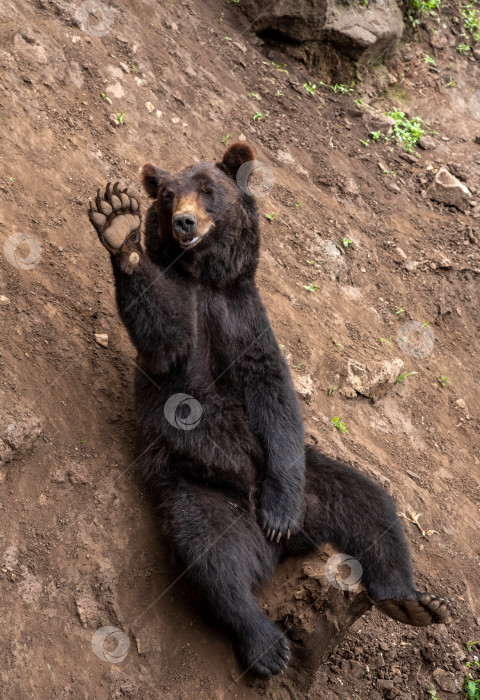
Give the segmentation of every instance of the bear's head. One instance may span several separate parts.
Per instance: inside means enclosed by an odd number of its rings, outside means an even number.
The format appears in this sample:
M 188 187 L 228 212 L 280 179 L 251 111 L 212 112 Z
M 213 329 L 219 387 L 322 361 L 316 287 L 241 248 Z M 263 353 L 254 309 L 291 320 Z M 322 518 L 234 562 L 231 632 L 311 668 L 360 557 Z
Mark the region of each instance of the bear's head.
M 147 251 L 151 259 L 161 267 L 172 266 L 200 281 L 215 285 L 228 283 L 245 274 L 253 276 L 258 258 L 258 215 L 255 201 L 243 183 L 247 177 L 237 177 L 242 166 L 254 160 L 254 153 L 249 145 L 242 143 L 234 143 L 226 151 L 221 162 L 216 164 L 201 162 L 175 173 L 167 172 L 147 162 L 140 170 L 143 186 L 148 194 L 154 201 L 148 211 L 145 230 L 145 239 Z

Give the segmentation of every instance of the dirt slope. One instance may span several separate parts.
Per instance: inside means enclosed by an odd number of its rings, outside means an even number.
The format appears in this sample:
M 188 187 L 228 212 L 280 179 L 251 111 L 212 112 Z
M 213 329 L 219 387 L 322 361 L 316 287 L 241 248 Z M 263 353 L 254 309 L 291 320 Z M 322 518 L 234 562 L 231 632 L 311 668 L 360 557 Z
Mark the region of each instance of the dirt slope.
M 279 70 L 285 60 L 257 42 L 236 4 L 211 0 L 205 3 L 117 0 L 103 21 L 82 30 L 75 21 L 75 7 L 62 0 L 20 0 L 0 5 L 0 100 L 2 143 L 0 175 L 0 267 L 0 437 L 0 597 L 1 601 L 0 690 L 11 700 L 143 698 L 295 697 L 288 674 L 268 684 L 243 676 L 228 639 L 209 617 L 176 572 L 135 475 L 132 381 L 134 353 L 116 315 L 109 262 L 86 221 L 87 199 L 109 179 L 136 183 L 137 169 L 147 158 L 167 169 L 178 169 L 200 159 L 219 159 L 224 137 L 245 138 L 274 173 L 275 186 L 260 202 L 261 213 L 277 214 L 271 222 L 263 218 L 263 250 L 258 281 L 277 335 L 303 388 L 307 436 L 331 456 L 342 458 L 384 483 L 397 498 L 400 513 L 420 512 L 420 527 L 436 532 L 426 539 L 413 523 L 405 521 L 420 585 L 450 597 L 456 619 L 449 629 L 411 630 L 370 612 L 358 623 L 321 673 L 310 698 L 424 698 L 433 686 L 442 700 L 457 697 L 465 674 L 466 641 L 480 639 L 479 460 L 479 229 L 473 205 L 464 213 L 432 203 L 424 193 L 437 166 L 457 162 L 475 198 L 480 193 L 478 124 L 468 105 L 480 72 L 477 62 L 456 53 L 452 6 L 438 30 L 446 41 L 438 51 L 421 43 L 407 44 L 388 70 L 382 66 L 350 96 L 323 87 L 310 97 L 301 84 L 316 79 L 289 63 L 288 74 Z M 369 137 L 364 114 L 353 99 L 375 102 L 380 110 L 397 106 L 431 121 L 437 147 L 409 163 L 392 141 L 361 145 Z M 347 362 L 373 363 L 397 358 L 404 361 L 404 372 L 414 372 L 375 403 L 347 388 Z M 112 664 L 92 653 L 92 633 L 106 624 L 123 630 L 131 645 L 123 661 Z M 431 73 L 423 59 L 427 49 L 436 56 L 438 73 Z M 346 423 L 349 433 L 338 432 L 330 422 L 335 415 Z M 94 334 L 108 334 L 108 348 L 97 344 Z M 417 337 L 403 325 L 419 321 Z M 438 380 L 444 374 L 452 382 L 442 387 Z M 38 433 L 31 451 L 21 452 Z M 456 87 L 444 87 L 452 74 Z

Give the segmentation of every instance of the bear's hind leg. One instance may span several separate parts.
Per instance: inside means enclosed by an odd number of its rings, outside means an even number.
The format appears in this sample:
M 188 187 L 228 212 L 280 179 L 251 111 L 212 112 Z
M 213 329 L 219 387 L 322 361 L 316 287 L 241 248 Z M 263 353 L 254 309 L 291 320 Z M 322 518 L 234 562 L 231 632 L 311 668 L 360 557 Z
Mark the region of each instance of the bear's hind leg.
M 408 545 L 393 500 L 385 490 L 349 466 L 327 458 L 309 446 L 307 450 L 306 495 L 307 508 L 304 529 L 286 544 L 287 553 L 311 549 L 315 546 L 330 542 L 361 564 L 362 579 L 374 604 L 387 615 L 403 623 L 418 626 L 451 622 L 447 601 L 432 594 L 419 592 L 415 586 Z
M 268 542 L 255 520 L 253 510 L 246 498 L 244 503 L 215 490 L 183 481 L 162 494 L 163 505 L 160 511 L 167 535 L 174 543 L 179 559 L 185 568 L 185 572 L 207 601 L 214 615 L 233 632 L 238 652 L 247 670 L 265 677 L 278 673 L 286 666 L 290 657 L 289 644 L 285 636 L 262 612 L 255 601 L 251 591 L 270 575 L 278 562 L 280 546 Z

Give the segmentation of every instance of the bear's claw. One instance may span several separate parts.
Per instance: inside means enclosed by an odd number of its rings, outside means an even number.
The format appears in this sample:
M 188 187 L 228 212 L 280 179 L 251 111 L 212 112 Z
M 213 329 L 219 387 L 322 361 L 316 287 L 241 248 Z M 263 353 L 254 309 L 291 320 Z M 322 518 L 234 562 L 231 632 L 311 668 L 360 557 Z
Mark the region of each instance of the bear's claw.
M 375 605 L 385 614 L 394 619 L 405 624 L 409 624 L 415 626 L 426 626 L 432 624 L 449 624 L 451 621 L 451 616 L 449 608 L 449 602 L 442 598 L 438 598 L 434 594 L 417 592 L 417 597 L 412 599 L 398 600 L 390 599 L 375 601 Z
M 140 239 L 140 233 L 141 217 L 137 200 L 126 189 L 121 190 L 117 181 L 112 187 L 110 182 L 106 186 L 103 196 L 99 188 L 94 201 L 90 201 L 89 218 L 97 233 L 101 242 L 108 251 L 114 254 L 119 252 L 127 239 L 138 243 Z

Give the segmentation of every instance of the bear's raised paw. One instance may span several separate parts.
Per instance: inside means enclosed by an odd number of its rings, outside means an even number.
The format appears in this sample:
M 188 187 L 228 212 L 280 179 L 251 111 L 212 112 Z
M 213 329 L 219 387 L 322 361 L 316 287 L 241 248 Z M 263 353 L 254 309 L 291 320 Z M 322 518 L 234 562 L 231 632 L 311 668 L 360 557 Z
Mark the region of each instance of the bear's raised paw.
M 136 243 L 140 241 L 140 232 L 141 218 L 139 205 L 136 199 L 125 190 L 120 190 L 118 181 L 111 189 L 111 183 L 107 184 L 104 194 L 102 195 L 100 189 L 97 190 L 97 195 L 94 201 L 90 201 L 89 218 L 97 233 L 101 242 L 108 251 L 114 254 L 119 252 L 124 244 L 128 240 Z
M 415 626 L 426 626 L 432 624 L 450 624 L 451 618 L 448 602 L 444 599 L 429 593 L 422 593 L 417 590 L 417 597 L 412 599 L 396 600 L 392 599 L 388 600 L 375 601 L 375 605 L 385 614 L 401 623 L 408 624 Z

